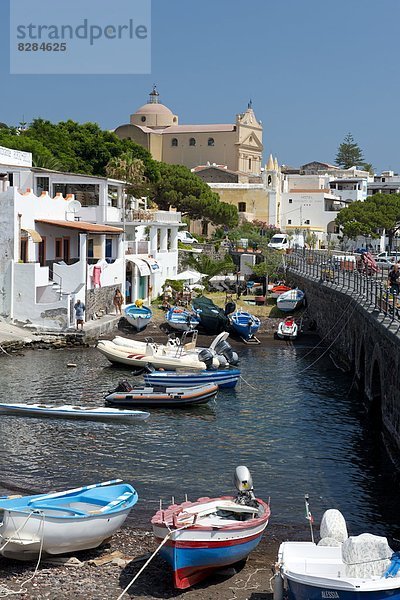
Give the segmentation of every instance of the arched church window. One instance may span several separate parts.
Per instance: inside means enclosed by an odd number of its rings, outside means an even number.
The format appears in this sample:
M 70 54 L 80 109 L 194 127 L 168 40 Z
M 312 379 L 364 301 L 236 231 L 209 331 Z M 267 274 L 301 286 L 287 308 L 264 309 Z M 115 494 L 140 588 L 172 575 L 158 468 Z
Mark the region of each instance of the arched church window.
M 196 142 L 195 138 L 190 138 L 189 141 L 189 146 L 196 146 Z
M 210 137 L 209 139 L 208 137 L 208 146 L 214 146 L 215 144 L 214 138 Z
M 146 116 L 142 116 L 141 119 L 142 122 L 145 122 L 146 120 Z
M 248 167 L 250 171 L 252 167 L 252 160 L 250 157 L 248 160 Z
M 272 178 L 270 174 L 268 177 L 268 185 L 269 187 L 272 183 Z
M 176 138 L 172 138 L 171 142 L 171 146 L 173 147 L 177 147 L 178 145 L 178 139 Z

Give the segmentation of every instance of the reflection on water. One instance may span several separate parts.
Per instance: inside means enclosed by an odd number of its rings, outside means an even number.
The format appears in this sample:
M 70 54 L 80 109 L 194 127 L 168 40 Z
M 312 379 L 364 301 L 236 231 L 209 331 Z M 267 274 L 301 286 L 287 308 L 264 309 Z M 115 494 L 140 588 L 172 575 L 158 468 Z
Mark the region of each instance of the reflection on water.
M 393 477 L 371 445 L 361 424 L 361 411 L 356 398 L 349 395 L 352 379 L 335 370 L 328 360 L 322 360 L 304 373 L 299 373 L 316 358 L 315 353 L 301 360 L 310 348 L 292 346 L 282 343 L 264 347 L 243 347 L 240 352 L 242 373 L 245 381 L 234 391 L 221 391 L 215 401 L 206 406 L 180 410 L 153 410 L 148 422 L 126 423 L 108 423 L 2 416 L 0 420 L 1 483 L 32 491 L 60 488 L 119 477 L 134 483 L 141 500 L 135 509 L 138 519 L 144 520 L 153 512 L 160 497 L 183 499 L 185 492 L 191 497 L 232 492 L 232 473 L 238 464 L 246 464 L 252 473 L 257 494 L 272 501 L 273 518 L 277 523 L 304 524 L 303 495 L 310 492 L 311 506 L 317 521 L 325 508 L 336 507 L 344 512 L 353 533 L 366 529 L 379 534 L 389 528 L 393 534 L 398 528 L 395 503 L 389 500 Z M 52 351 L 28 351 L 25 356 L 1 357 L 0 364 L 3 401 L 34 401 L 102 406 L 104 395 L 121 379 L 129 377 L 129 371 L 111 367 L 94 348 Z M 66 368 L 70 362 L 78 363 L 76 369 Z

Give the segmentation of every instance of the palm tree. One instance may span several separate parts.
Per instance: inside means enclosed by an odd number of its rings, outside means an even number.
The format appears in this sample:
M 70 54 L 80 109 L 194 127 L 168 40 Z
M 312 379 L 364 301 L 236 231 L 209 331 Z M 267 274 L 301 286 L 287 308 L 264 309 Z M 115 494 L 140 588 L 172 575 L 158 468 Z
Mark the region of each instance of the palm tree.
M 132 153 L 126 152 L 117 157 L 113 157 L 106 166 L 106 172 L 109 177 L 123 181 L 125 184 L 125 192 L 127 196 L 142 195 L 143 190 L 147 181 L 145 174 L 145 166 L 142 160 L 134 157 Z
M 191 267 L 200 273 L 201 273 L 207 276 L 202 280 L 207 283 L 214 276 L 229 272 L 234 270 L 235 266 L 230 256 L 226 255 L 222 260 L 215 260 L 204 254 L 199 255 L 201 256 L 195 256 L 191 255 L 187 257 L 186 262 L 187 266 Z

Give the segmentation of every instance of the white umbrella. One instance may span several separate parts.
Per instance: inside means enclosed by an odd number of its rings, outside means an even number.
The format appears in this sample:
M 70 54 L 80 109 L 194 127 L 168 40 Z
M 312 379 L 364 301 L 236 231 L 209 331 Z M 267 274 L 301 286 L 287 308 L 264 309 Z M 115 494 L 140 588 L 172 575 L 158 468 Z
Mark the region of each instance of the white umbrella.
M 205 274 L 190 270 L 186 270 L 176 275 L 168 277 L 170 280 L 179 281 L 190 281 L 193 283 L 195 283 L 205 276 Z

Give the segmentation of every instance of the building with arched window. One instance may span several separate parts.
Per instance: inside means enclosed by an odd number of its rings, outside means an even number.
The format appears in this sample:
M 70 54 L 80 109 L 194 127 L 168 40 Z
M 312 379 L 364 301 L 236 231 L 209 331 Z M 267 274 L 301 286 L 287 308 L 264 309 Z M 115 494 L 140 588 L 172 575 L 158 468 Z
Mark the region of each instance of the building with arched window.
M 171 164 L 180 164 L 192 169 L 198 165 L 213 164 L 223 164 L 230 170 L 257 176 L 261 175 L 263 145 L 262 140 L 262 124 L 257 120 L 250 101 L 245 112 L 236 115 L 235 122 L 228 124 L 200 124 L 188 125 L 179 123 L 179 118 L 166 106 L 159 101 L 159 93 L 154 85 L 148 102 L 136 110 L 130 117 L 130 122 L 119 126 L 114 130 L 118 137 L 131 139 L 144 147 L 152 154 L 153 158 Z

